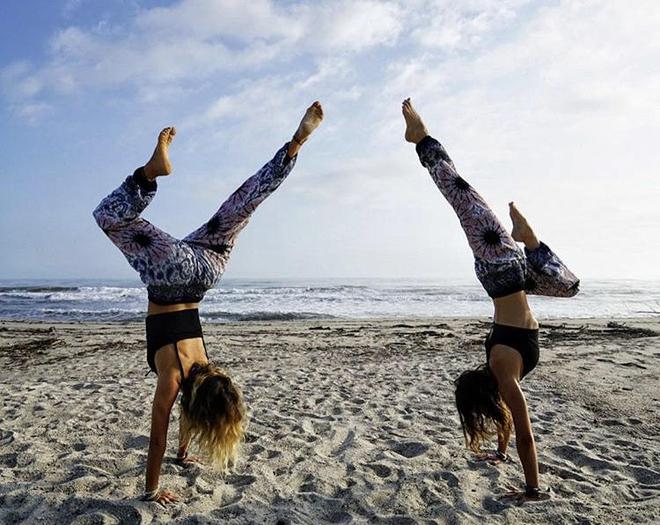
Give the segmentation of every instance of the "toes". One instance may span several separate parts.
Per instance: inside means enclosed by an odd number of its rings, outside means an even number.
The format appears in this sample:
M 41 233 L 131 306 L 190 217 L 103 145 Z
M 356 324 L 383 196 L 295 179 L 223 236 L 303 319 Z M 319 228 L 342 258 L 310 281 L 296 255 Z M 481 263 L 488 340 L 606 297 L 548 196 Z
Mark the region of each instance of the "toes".
M 163 129 L 160 133 L 158 138 L 159 142 L 164 142 L 171 143 L 171 142 L 173 138 L 176 133 L 176 131 L 175 127 L 171 126 L 172 127 L 167 127 Z

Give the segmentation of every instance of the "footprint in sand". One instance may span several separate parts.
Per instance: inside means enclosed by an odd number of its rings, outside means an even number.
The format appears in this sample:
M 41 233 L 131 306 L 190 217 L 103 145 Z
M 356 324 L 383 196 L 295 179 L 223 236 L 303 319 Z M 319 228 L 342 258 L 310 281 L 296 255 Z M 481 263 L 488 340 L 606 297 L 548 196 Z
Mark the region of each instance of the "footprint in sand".
M 256 477 L 251 475 L 233 475 L 226 479 L 228 484 L 237 487 L 242 487 L 253 484 L 256 481 Z
M 17 455 L 16 453 L 12 453 L 10 454 L 5 454 L 1 456 L 0 457 L 0 465 L 6 467 L 10 468 L 14 468 L 16 467 L 18 462 L 17 459 Z
M 80 524 L 113 523 L 123 523 L 140 524 L 144 522 L 144 517 L 138 508 L 134 507 L 130 501 L 124 502 L 101 501 L 98 497 L 85 498 L 77 497 L 65 502 L 65 503 L 59 510 L 62 516 L 79 516 L 71 523 L 76 525 Z M 87 513 L 83 512 L 85 508 L 89 511 Z
M 385 465 L 381 464 L 371 464 L 373 465 L 368 465 L 369 468 L 373 470 L 376 475 L 381 478 L 385 478 L 390 476 L 392 472 L 391 468 Z
M 419 456 L 423 454 L 428 450 L 429 446 L 422 443 L 416 442 L 406 442 L 395 444 L 392 448 L 393 451 L 402 456 L 408 458 L 413 458 Z
M 266 449 L 262 446 L 257 444 L 251 447 L 249 456 L 252 458 L 258 455 Z
M 143 435 L 141 436 L 136 436 L 126 439 L 124 443 L 124 447 L 128 449 L 132 449 L 141 450 L 147 449 L 149 445 L 149 437 Z

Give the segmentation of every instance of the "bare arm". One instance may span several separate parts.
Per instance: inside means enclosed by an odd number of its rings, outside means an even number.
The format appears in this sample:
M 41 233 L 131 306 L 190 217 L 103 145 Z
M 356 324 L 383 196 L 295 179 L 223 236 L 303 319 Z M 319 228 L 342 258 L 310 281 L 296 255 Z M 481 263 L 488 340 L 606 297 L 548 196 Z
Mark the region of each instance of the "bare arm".
M 176 375 L 169 375 L 163 374 L 158 377 L 158 382 L 154 397 L 152 409 L 152 416 L 150 440 L 147 460 L 146 479 L 146 484 L 145 489 L 147 493 L 154 491 L 158 489 L 161 466 L 167 443 L 167 434 L 171 410 L 179 390 L 179 386 Z
M 185 439 L 183 431 L 183 416 L 181 416 L 179 426 L 179 443 L 178 447 L 177 458 L 182 458 L 186 457 L 189 445 L 189 440 Z
M 534 438 L 525 397 L 518 382 L 513 378 L 506 379 L 498 377 L 498 381 L 500 394 L 510 410 L 512 415 L 515 430 L 516 444 L 517 449 L 524 471 L 527 487 L 539 487 L 539 477 L 537 455 Z
M 189 448 L 191 439 L 190 436 L 185 436 L 183 425 L 183 415 L 181 415 L 179 423 L 179 436 L 176 463 L 183 466 L 183 465 L 191 463 L 198 463 L 203 464 L 206 460 L 201 456 L 189 454 Z
M 504 429 L 498 429 L 498 446 L 497 451 L 501 454 L 506 455 L 507 450 L 510 439 L 510 435 L 511 433 L 509 427 Z

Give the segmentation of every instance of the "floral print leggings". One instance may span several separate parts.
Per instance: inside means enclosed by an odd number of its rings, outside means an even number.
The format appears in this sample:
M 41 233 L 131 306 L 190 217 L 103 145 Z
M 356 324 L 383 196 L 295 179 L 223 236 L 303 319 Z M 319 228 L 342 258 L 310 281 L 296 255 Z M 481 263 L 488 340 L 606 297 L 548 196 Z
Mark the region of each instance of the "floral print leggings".
M 145 178 L 141 167 L 115 190 L 102 200 L 93 213 L 96 222 L 115 245 L 120 249 L 147 287 L 150 300 L 160 304 L 199 302 L 207 290 L 213 287 L 224 271 L 236 238 L 260 203 L 276 190 L 295 166 L 296 157 L 290 158 L 287 153 L 288 142 L 254 175 L 246 180 L 220 207 L 210 220 L 180 241 L 139 216 L 156 195 L 157 183 Z
M 524 290 L 529 293 L 541 295 L 569 297 L 575 295 L 579 288 L 579 280 L 543 242 L 537 249 L 522 251 L 477 191 L 458 174 L 444 147 L 434 138 L 427 136 L 416 147 L 422 165 L 428 169 L 434 182 L 454 209 L 466 236 L 475 258 L 475 268 L 478 278 L 490 296 L 494 298 Z

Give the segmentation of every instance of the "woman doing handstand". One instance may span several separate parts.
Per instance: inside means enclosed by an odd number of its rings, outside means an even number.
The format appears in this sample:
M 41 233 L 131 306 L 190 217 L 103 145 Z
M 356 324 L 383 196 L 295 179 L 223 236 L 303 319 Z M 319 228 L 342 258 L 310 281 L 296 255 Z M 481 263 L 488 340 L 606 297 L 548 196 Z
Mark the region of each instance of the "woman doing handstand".
M 517 449 L 524 471 L 527 486 L 524 492 L 513 492 L 507 495 L 521 500 L 541 498 L 536 448 L 525 398 L 519 383 L 537 364 L 539 358 L 538 326 L 527 300 L 527 294 L 570 297 L 578 293 L 579 281 L 545 243 L 539 241 L 532 229 L 513 203 L 509 205 L 513 228 L 510 236 L 483 199 L 469 183 L 460 177 L 443 146 L 429 134 L 422 120 L 413 107 L 409 98 L 403 102 L 403 113 L 406 123 L 405 140 L 415 144 L 422 165 L 428 169 L 434 182 L 455 210 L 473 252 L 477 277 L 494 303 L 494 322 L 486 340 L 486 364 L 476 369 L 463 372 L 455 383 L 456 403 L 467 445 L 471 450 L 478 452 L 483 441 L 496 433 L 498 437 L 498 449 L 494 455 L 480 455 L 481 459 L 507 461 L 506 453 L 512 426 L 515 430 Z M 524 254 L 517 245 L 516 241 L 525 244 Z
M 294 167 L 299 149 L 323 119 L 321 103 L 315 102 L 307 111 L 292 139 L 278 150 L 274 157 L 235 191 L 205 224 L 181 240 L 174 238 L 139 216 L 156 194 L 156 178 L 172 173 L 167 151 L 176 133 L 174 127 L 166 128 L 161 132 L 153 155 L 146 165 L 138 169 L 100 203 L 93 214 L 99 226 L 125 256 L 147 286 L 149 303 L 146 324 L 148 366 L 158 375 L 152 409 L 150 442 L 147 459 L 145 499 L 165 504 L 179 500 L 172 491 L 158 488 L 161 464 L 165 452 L 170 413 L 179 391 L 182 395 L 177 462 L 184 463 L 199 459 L 188 455 L 189 445 L 193 439 L 213 463 L 224 469 L 235 459 L 237 446 L 243 435 L 246 419 L 245 408 L 241 391 L 224 370 L 209 361 L 199 320 L 198 305 L 207 290 L 213 287 L 223 273 L 236 239 L 259 204 L 275 191 Z

